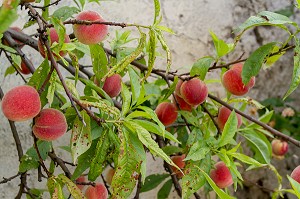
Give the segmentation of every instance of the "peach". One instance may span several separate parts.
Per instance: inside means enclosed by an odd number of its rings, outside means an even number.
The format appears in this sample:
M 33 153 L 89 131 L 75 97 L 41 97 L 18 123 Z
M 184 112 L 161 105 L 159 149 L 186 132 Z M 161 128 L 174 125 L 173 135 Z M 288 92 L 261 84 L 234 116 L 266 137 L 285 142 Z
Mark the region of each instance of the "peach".
M 85 176 L 81 175 L 83 176 L 78 177 L 76 180 L 76 182 L 83 183 L 81 182 L 86 182 L 86 180 Z M 76 185 L 80 190 L 84 190 L 83 189 L 85 185 L 76 184 Z
M 155 112 L 156 113 L 159 120 L 166 126 L 170 125 L 176 121 L 178 113 L 177 110 L 176 106 L 172 103 L 168 102 L 163 102 L 159 104 L 156 109 Z
M 291 178 L 292 178 L 299 183 L 300 183 L 300 165 L 298 166 L 293 170 L 291 174 Z
M 177 102 L 179 106 L 180 110 L 188 111 L 191 112 L 192 110 L 192 106 L 185 102 L 184 99 L 183 99 L 176 94 L 174 94 L 176 100 L 176 101 L 174 100 L 174 104 L 177 105 L 176 102 L 177 100 Z
M 217 122 L 219 126 L 219 127 L 222 131 L 232 111 L 226 107 L 224 106 L 223 106 L 219 108 L 219 114 L 218 112 Z M 236 114 L 238 121 L 237 127 L 239 128 L 241 126 L 242 122 L 242 120 L 241 115 L 240 115 L 236 113 Z
M 176 85 L 175 90 L 175 94 L 180 97 L 182 98 L 182 96 L 180 92 L 180 89 L 183 82 L 181 79 L 179 79 Z
M 230 172 L 230 171 L 225 164 L 226 163 L 219 161 L 221 162 L 216 163 L 214 167 L 216 167 L 215 168 L 211 170 L 210 175 L 211 178 L 219 188 L 225 188 L 229 186 L 234 183 L 233 182 L 232 176 Z
M 23 60 L 21 63 L 20 72 L 23 74 L 30 74 L 31 73 L 29 69 Z
M 8 28 L 18 32 L 22 32 L 22 30 L 18 27 L 12 27 Z M 18 40 L 15 40 L 15 42 L 16 42 L 21 45 L 20 46 L 21 49 L 22 47 L 24 46 L 20 44 L 23 44 L 23 43 Z M 9 46 L 7 41 L 5 40 L 3 40 L 3 44 Z
M 182 160 L 184 160 L 186 156 L 184 153 L 183 155 L 177 156 L 172 156 L 171 159 L 180 169 L 183 169 L 185 166 L 185 162 Z M 177 178 L 181 178 L 183 177 L 183 173 L 176 168 L 176 167 L 173 166 L 171 167 L 173 172 L 176 174 Z
M 122 78 L 119 74 L 115 74 L 111 76 L 106 78 L 103 86 L 103 90 L 112 98 L 118 96 L 121 90 L 121 84 Z
M 40 98 L 38 93 L 33 87 L 26 85 L 21 85 L 23 86 L 18 86 L 12 89 L 5 94 L 2 100 L 2 110 L 5 117 L 12 121 L 23 121 L 31 119 L 35 117 L 40 112 L 41 108 L 41 103 Z
M 88 199 L 107 199 L 108 197 L 108 192 L 106 188 L 103 184 L 99 183 L 96 183 L 95 187 L 91 186 L 88 187 L 85 193 L 85 195 L 87 198 Z
M 33 132 L 36 137 L 42 140 L 48 141 L 52 141 L 57 139 L 63 135 L 67 130 L 67 124 L 66 119 L 63 113 L 58 110 L 51 108 L 46 108 L 48 109 L 43 109 L 35 119 L 35 123 L 33 127 Z
M 113 177 L 115 173 L 115 169 L 114 169 L 110 167 L 106 173 L 105 178 L 105 179 L 107 183 L 107 184 L 111 185 Z
M 49 30 L 50 46 L 55 42 L 59 43 L 59 36 L 57 32 L 54 28 L 50 28 Z M 45 50 L 43 45 L 42 44 L 41 40 L 39 38 L 38 43 L 38 48 L 40 52 L 40 53 L 45 59 Z M 66 33 L 65 36 L 64 43 L 70 43 L 70 39 L 68 35 Z M 63 57 L 66 55 L 66 52 L 64 51 L 60 51 L 59 54 L 62 58 Z M 58 59 L 58 56 L 55 56 L 56 59 Z
M 274 139 L 271 144 L 272 146 L 272 150 L 273 154 L 277 156 L 281 156 L 285 155 L 288 151 L 288 143 L 285 141 L 280 140 L 276 139 Z
M 208 95 L 208 89 L 205 83 L 199 79 L 197 78 L 193 78 L 193 79 L 183 82 L 180 88 L 180 93 L 185 102 L 186 102 L 192 106 L 197 106 L 205 101 Z
M 243 65 L 242 63 L 237 63 L 231 68 L 223 74 L 222 81 L 223 85 L 227 91 L 234 95 L 239 96 L 245 95 L 254 85 L 255 83 L 255 77 L 253 77 L 251 78 L 249 83 L 246 85 L 243 84 L 241 75 L 242 71 Z
M 99 24 L 86 25 L 80 24 L 77 24 L 73 25 L 74 34 L 78 41 L 84 44 L 90 45 L 92 44 L 96 44 L 100 42 L 104 39 L 108 32 L 108 27 L 107 25 Z M 78 20 L 84 20 L 93 22 L 94 21 L 104 22 L 104 20 L 97 12 L 91 11 L 83 11 L 75 18 Z

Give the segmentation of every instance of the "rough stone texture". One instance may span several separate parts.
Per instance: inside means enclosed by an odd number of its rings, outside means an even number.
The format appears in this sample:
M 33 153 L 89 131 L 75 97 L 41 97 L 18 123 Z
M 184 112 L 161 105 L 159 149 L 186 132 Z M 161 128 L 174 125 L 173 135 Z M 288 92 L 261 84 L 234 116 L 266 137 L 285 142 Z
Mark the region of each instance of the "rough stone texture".
M 163 23 L 175 31 L 177 35 L 168 35 L 166 38 L 173 55 L 173 70 L 177 69 L 181 72 L 187 71 L 194 62 L 200 57 L 213 54 L 213 49 L 212 40 L 209 34 L 209 30 L 214 31 L 218 37 L 223 39 L 228 42 L 233 42 L 232 29 L 244 21 L 250 16 L 260 11 L 265 10 L 275 11 L 291 4 L 294 1 L 288 0 L 267 0 L 191 0 L 187 1 L 169 0 L 161 0 L 162 11 L 163 15 Z M 101 2 L 100 8 L 95 4 L 89 4 L 85 9 L 89 9 L 97 11 L 108 21 L 135 23 L 140 24 L 152 24 L 153 4 L 151 0 L 120 0 L 111 2 Z M 258 75 L 256 85 L 248 95 L 258 99 L 263 99 L 269 97 L 282 97 L 287 89 L 291 78 L 292 68 L 292 53 L 288 53 L 272 68 L 264 71 Z M 5 177 L 10 177 L 18 172 L 18 160 L 14 142 L 9 129 L 9 125 L 0 110 L 0 130 L 1 134 L 0 145 L 2 146 L 0 150 L 0 178 Z M 284 41 L 286 34 L 279 29 L 267 27 L 260 27 L 255 31 L 252 29 L 246 32 L 237 48 L 236 54 L 229 56 L 227 61 L 233 61 L 245 52 L 245 57 L 260 45 L 272 41 Z M 299 148 L 292 148 L 286 161 L 274 161 L 275 166 L 280 166 L 280 173 L 284 176 L 290 173 L 293 168 L 300 163 L 299 158 Z M 20 123 L 16 123 L 19 135 L 25 152 L 32 144 L 30 122 L 24 122 Z M 266 170 L 262 170 L 259 174 L 246 174 L 248 179 L 256 183 L 257 182 L 268 188 L 273 188 L 274 179 L 271 173 L 266 175 Z M 13 198 L 17 194 L 19 179 L 17 178 L 12 181 L 4 185 L 0 185 L 0 198 L 7 199 Z M 246 184 L 243 192 L 239 186 L 238 198 L 244 198 L 251 193 L 250 198 L 269 198 L 269 196 L 256 186 Z M 10 88 L 23 83 L 21 79 L 15 75 L 4 78 L 4 69 L 0 71 L 0 85 L 5 92 Z M 164 172 L 162 168 L 162 161 L 158 160 L 154 163 L 151 156 L 148 156 L 148 175 L 157 171 Z M 36 67 L 40 64 L 42 59 L 38 52 L 33 51 L 25 46 L 24 50 Z M 30 173 L 28 184 L 31 187 L 41 187 L 45 186 L 45 180 L 41 183 L 37 183 L 37 177 L 36 173 Z M 220 84 L 210 84 L 209 89 L 219 96 L 224 96 L 224 91 Z M 143 194 L 142 193 L 141 198 L 156 198 L 157 189 Z M 68 144 L 68 133 L 64 138 L 53 144 L 57 146 Z M 22 15 L 20 20 L 15 25 L 21 27 L 30 17 Z M 3 56 L 0 58 L 1 68 L 5 68 L 10 65 Z M 156 68 L 164 68 L 165 63 L 162 58 L 158 58 Z M 109 42 L 114 35 L 114 31 L 121 28 L 111 27 L 110 32 Z M 64 0 L 58 5 L 72 5 L 72 0 Z M 219 78 L 219 71 L 209 75 L 208 78 Z M 24 31 L 30 33 L 34 32 L 36 26 Z M 300 91 L 298 88 L 292 97 L 298 97 Z M 174 190 L 170 198 L 178 198 Z M 90 60 L 85 59 L 80 63 L 89 64 Z M 68 33 L 72 33 L 72 28 L 67 26 Z M 63 155 L 63 152 L 58 150 L 58 156 Z M 294 15 L 292 19 L 299 21 Z M 299 99 L 294 105 L 299 105 Z M 45 194 L 46 199 L 49 194 Z M 134 27 L 130 29 L 135 31 Z

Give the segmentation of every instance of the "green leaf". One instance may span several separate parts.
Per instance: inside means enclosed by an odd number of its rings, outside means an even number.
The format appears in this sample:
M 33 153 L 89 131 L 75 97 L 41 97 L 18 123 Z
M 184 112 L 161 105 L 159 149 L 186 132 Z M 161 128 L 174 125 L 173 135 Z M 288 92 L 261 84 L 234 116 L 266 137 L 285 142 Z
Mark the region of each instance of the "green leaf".
M 77 186 L 75 183 L 74 183 L 68 178 L 64 175 L 63 174 L 59 174 L 58 177 L 64 184 L 66 184 L 68 189 L 70 193 L 74 198 L 75 199 L 84 199 L 86 198 L 81 191 Z
M 173 185 L 172 179 L 169 179 L 160 189 L 157 193 L 157 198 L 162 199 L 168 199 L 169 197 L 170 192 Z
M 141 81 L 143 82 L 151 75 L 152 69 L 153 69 L 156 57 L 156 47 L 157 39 L 155 31 L 152 29 L 150 29 L 149 32 L 149 42 L 148 63 L 148 68 L 147 72 L 144 77 Z
M 136 178 L 140 171 L 141 165 L 144 160 L 145 162 L 146 155 L 142 144 L 138 140 L 136 136 L 128 131 L 119 127 L 118 132 L 119 130 L 119 135 L 121 143 L 119 150 L 120 152 L 118 158 L 118 163 L 116 166 L 116 171 L 113 177 L 112 184 L 112 198 L 128 198 L 136 185 Z
M 0 34 L 7 30 L 14 21 L 18 18 L 17 9 L 18 6 L 20 2 L 20 0 L 3 0 L 2 5 L 0 9 Z
M 160 30 L 163 31 L 164 31 L 171 34 L 175 34 L 175 32 L 170 28 L 165 26 L 157 25 L 156 24 L 155 28 Z
M 123 102 L 122 105 L 122 116 L 125 116 L 128 112 L 130 109 L 131 98 L 131 94 L 128 89 L 126 85 L 123 83 L 121 84 L 122 88 L 121 93 Z
M 115 73 L 119 73 L 123 72 L 130 63 L 135 60 L 138 55 L 142 52 L 145 46 L 146 40 L 146 34 L 141 32 L 141 36 L 139 40 L 138 46 L 137 47 L 132 53 L 125 57 L 111 68 L 108 72 L 103 78 L 108 77 Z
M 157 30 L 156 33 L 157 31 L 157 37 L 162 47 L 166 53 L 167 61 L 167 68 L 166 72 L 167 74 L 170 70 L 170 69 L 172 62 L 171 51 L 167 44 L 165 39 L 162 33 L 162 32 Z
M 177 165 L 173 163 L 173 162 L 168 155 L 165 154 L 161 148 L 159 148 L 158 144 L 153 140 L 150 133 L 144 128 L 138 124 L 133 121 L 129 120 L 125 120 L 124 123 L 125 126 L 130 129 L 134 129 L 132 130 L 137 133 L 139 140 L 149 149 L 152 154 L 157 155 L 167 162 L 169 164 L 176 167 L 179 171 L 180 169 Z
M 38 90 L 42 85 L 46 78 L 50 70 L 49 62 L 46 58 L 41 64 L 35 71 L 30 79 L 28 83 L 28 85 L 32 86 Z
M 245 130 L 241 135 L 245 137 L 251 144 L 251 145 L 255 152 L 259 154 L 258 157 L 261 157 L 259 161 L 263 163 L 265 163 L 269 164 L 272 156 L 272 148 L 270 143 L 267 138 L 263 134 L 255 132 L 256 131 L 250 130 Z
M 174 154 L 183 153 L 183 149 L 177 146 L 171 145 L 167 145 L 169 146 L 162 147 L 162 149 L 168 156 L 169 154 L 169 156 Z
M 187 199 L 191 198 L 191 195 L 200 189 L 205 183 L 205 179 L 204 175 L 200 172 L 199 171 L 199 167 L 203 169 L 206 173 L 210 171 L 211 159 L 209 155 L 207 155 L 203 160 L 195 162 L 193 161 L 188 161 L 188 162 L 185 167 L 185 174 L 182 179 L 182 198 Z
M 276 44 L 276 42 L 271 42 L 260 47 L 253 52 L 248 58 L 245 62 L 243 66 L 242 73 L 242 80 L 245 85 L 247 85 L 252 77 L 257 75 L 259 72 L 263 64 L 265 60 L 266 62 L 266 57 L 271 53 L 273 49 Z
M 232 142 L 233 138 L 234 137 L 237 130 L 238 120 L 235 111 L 233 110 L 230 115 L 228 119 L 225 124 L 220 140 L 218 144 L 218 147 L 222 147 Z
M 138 98 L 140 95 L 141 85 L 140 83 L 138 74 L 136 73 L 132 67 L 129 67 L 128 70 L 129 75 L 130 79 L 131 88 L 132 98 L 132 104 L 135 104 L 136 103 Z
M 300 46 L 299 39 L 296 37 L 294 37 L 296 46 L 294 50 L 294 65 L 293 74 L 290 86 L 288 90 L 285 94 L 283 98 L 284 101 L 298 86 L 300 82 L 300 56 L 299 58 L 300 52 Z
M 102 134 L 97 144 L 95 155 L 92 160 L 90 168 L 88 175 L 88 179 L 91 181 L 95 181 L 98 176 L 102 173 L 106 165 L 105 163 L 109 146 L 109 139 L 108 134 L 107 136 L 109 130 L 107 128 Z
M 232 50 L 234 46 L 232 44 L 228 44 L 224 41 L 220 39 L 211 31 L 210 32 L 210 33 L 212 37 L 214 44 L 217 54 L 218 57 L 221 57 L 227 54 Z
M 142 186 L 140 192 L 143 193 L 141 192 L 146 192 L 151 190 L 155 188 L 167 178 L 171 175 L 168 174 L 154 174 L 147 176 L 145 180 L 145 182 Z
M 285 24 L 291 24 L 297 27 L 297 24 L 291 20 L 287 17 L 283 15 L 268 11 L 262 11 L 256 16 L 252 16 L 248 19 L 235 30 L 234 31 L 234 32 L 238 32 L 242 31 L 243 32 L 253 27 L 258 26 L 268 25 L 277 26 L 287 31 L 288 32 L 287 26 L 286 28 L 284 25 Z
M 108 63 L 106 53 L 101 45 L 96 44 L 94 45 L 89 45 L 91 56 L 93 68 L 93 72 L 94 72 L 98 80 L 102 80 L 100 79 L 105 76 L 105 75 L 108 71 L 107 65 Z
M 292 178 L 291 177 L 287 175 L 287 177 L 292 187 L 295 192 L 295 194 L 299 199 L 300 197 L 300 184 Z
M 266 111 L 266 113 L 259 118 L 259 121 L 266 123 L 268 123 L 272 117 L 274 112 L 275 111 Z M 256 129 L 256 128 L 260 128 L 262 127 L 257 124 L 253 122 L 254 123 L 249 124 L 247 127 L 247 128 L 251 128 Z
M 203 141 L 199 140 L 200 141 L 197 141 L 192 145 L 186 158 L 185 157 L 185 161 L 190 160 L 197 161 L 201 160 L 206 157 L 207 153 L 211 152 L 210 151 L 210 148 L 206 146 L 205 146 Z
M 12 66 L 11 66 L 7 68 L 5 72 L 4 77 L 6 77 L 8 75 L 14 74 L 16 71 L 14 67 Z
M 92 141 L 91 137 L 91 133 L 90 118 L 88 114 L 83 110 L 81 113 L 83 119 L 86 124 L 86 125 L 83 124 L 77 116 L 76 118 L 73 125 L 71 140 L 70 144 L 71 146 L 71 151 L 73 162 L 75 163 L 78 157 L 89 149 L 91 145 Z
M 169 88 L 168 88 L 166 93 L 161 100 L 162 101 L 164 101 L 168 99 L 174 92 L 178 81 L 178 77 L 176 76 L 175 75 L 173 83 L 171 84 Z
M 230 104 L 233 103 L 243 103 L 245 104 L 254 106 L 259 109 L 262 109 L 266 106 L 264 106 L 259 102 L 251 98 L 245 97 L 247 98 L 243 98 L 244 97 L 240 98 L 232 98 L 226 102 Z
M 64 21 L 80 11 L 78 8 L 74 7 L 66 6 L 62 6 L 64 7 L 61 7 L 55 10 L 52 15 L 53 16 L 61 20 L 62 21 Z
M 223 199 L 234 199 L 234 197 L 232 197 L 219 188 L 218 187 L 210 177 L 207 173 L 205 173 L 202 169 L 198 168 L 202 173 L 206 179 L 209 184 L 220 198 Z
M 160 1 L 158 0 L 154 0 L 154 7 L 155 9 L 154 20 L 153 24 L 156 24 L 157 22 L 157 18 L 159 17 L 160 13 Z
M 65 198 L 60 196 L 62 196 L 62 189 L 61 185 L 62 186 L 60 181 L 55 176 L 51 176 L 47 181 L 47 185 L 51 198 L 62 199 L 63 199 Z
M 209 68 L 213 62 L 214 60 L 214 58 L 209 56 L 207 56 L 199 59 L 194 63 L 191 69 L 190 74 L 192 76 L 198 75 L 202 81 L 203 80 L 204 80 Z
M 170 132 L 166 131 L 165 130 L 165 129 L 160 128 L 160 127 L 152 122 L 146 120 L 142 120 L 136 119 L 133 121 L 138 124 L 150 132 L 151 132 L 166 138 L 174 142 L 179 143 L 180 143 Z
M 243 162 L 252 166 L 257 167 L 261 167 L 266 165 L 260 163 L 254 159 L 246 155 L 239 153 L 227 153 L 230 155 Z

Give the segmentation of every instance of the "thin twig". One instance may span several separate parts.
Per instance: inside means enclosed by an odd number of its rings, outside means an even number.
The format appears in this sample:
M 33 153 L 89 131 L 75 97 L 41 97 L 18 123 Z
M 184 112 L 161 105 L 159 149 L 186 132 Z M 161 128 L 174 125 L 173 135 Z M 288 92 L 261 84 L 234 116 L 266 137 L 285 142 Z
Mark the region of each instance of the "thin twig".
M 3 184 L 8 182 L 14 179 L 22 174 L 23 173 L 17 173 L 17 174 L 8 178 L 3 177 L 3 179 L 4 180 L 0 181 L 0 184 Z
M 67 177 L 70 178 L 71 178 L 72 175 L 68 168 L 66 166 L 63 160 L 56 155 L 53 149 L 52 151 L 48 153 L 48 156 L 55 162 L 59 165 L 64 172 Z

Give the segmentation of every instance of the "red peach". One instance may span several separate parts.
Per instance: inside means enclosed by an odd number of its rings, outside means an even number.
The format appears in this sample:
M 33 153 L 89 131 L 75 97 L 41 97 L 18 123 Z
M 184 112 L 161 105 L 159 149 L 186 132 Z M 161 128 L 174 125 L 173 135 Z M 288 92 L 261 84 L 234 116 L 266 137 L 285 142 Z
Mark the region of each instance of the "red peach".
M 300 165 L 298 166 L 293 170 L 291 174 L 291 178 L 298 182 L 299 184 L 300 182 Z
M 219 126 L 219 127 L 222 131 L 232 111 L 226 107 L 224 106 L 223 106 L 219 108 L 219 114 L 218 112 L 217 122 Z M 242 120 L 241 115 L 240 115 L 236 113 L 237 119 L 238 119 L 238 123 L 237 127 L 239 128 L 241 126 L 242 122 Z
M 79 42 L 80 42 L 87 45 L 96 44 L 100 42 L 104 39 L 108 32 L 108 26 L 106 25 L 100 24 L 84 25 L 78 24 L 74 24 L 73 27 L 74 33 Z M 93 22 L 95 21 L 104 22 L 104 20 L 97 12 L 91 11 L 83 11 L 75 18 L 78 20 L 84 20 Z
M 183 82 L 180 88 L 180 93 L 183 99 L 189 104 L 193 106 L 197 106 L 205 101 L 208 95 L 208 90 L 206 85 L 204 82 L 197 78 L 196 78 L 191 79 L 191 80 Z
M 184 99 L 180 98 L 177 94 L 174 94 L 176 100 L 176 101 L 174 100 L 174 104 L 177 105 L 176 102 L 177 100 L 177 102 L 179 106 L 180 110 L 188 111 L 191 112 L 192 110 L 192 106 L 185 102 Z
M 180 156 L 172 156 L 171 159 L 180 169 L 183 169 L 185 166 L 185 162 L 183 160 L 185 159 L 186 155 L 184 154 Z M 173 172 L 176 174 L 177 178 L 181 178 L 183 177 L 183 173 L 176 168 L 176 167 L 173 166 L 171 167 Z
M 271 144 L 272 146 L 272 150 L 273 154 L 277 156 L 281 156 L 285 155 L 288 151 L 288 143 L 284 141 L 276 139 L 274 139 Z
M 85 195 L 87 198 L 88 199 L 107 199 L 108 197 L 108 192 L 106 188 L 103 184 L 99 183 L 98 184 L 97 182 L 95 187 L 91 186 L 88 187 L 85 193 Z
M 219 161 L 221 162 L 216 163 L 214 167 L 216 167 L 215 168 L 211 170 L 210 175 L 211 178 L 220 189 L 225 188 L 229 186 L 234 183 L 233 182 L 232 176 L 230 172 L 230 171 L 225 164 L 226 163 Z
M 249 83 L 246 85 L 243 84 L 241 75 L 242 71 L 243 65 L 242 63 L 237 63 L 231 68 L 223 74 L 222 81 L 223 85 L 227 91 L 234 95 L 239 96 L 241 96 L 245 94 L 254 86 L 255 82 L 255 77 L 253 77 L 251 78 Z
M 23 60 L 21 63 L 20 71 L 21 73 L 27 75 L 25 74 L 30 74 L 31 73 L 29 69 Z
M 121 90 L 121 84 L 122 78 L 119 74 L 115 74 L 111 76 L 106 78 L 103 86 L 103 90 L 112 98 L 118 96 Z
M 86 182 L 86 180 L 85 176 L 81 175 L 83 176 L 78 177 L 76 180 L 76 182 L 80 183 L 85 182 Z M 83 189 L 85 185 L 76 184 L 76 185 L 80 190 L 84 190 Z
M 50 46 L 55 42 L 59 43 L 59 36 L 56 30 L 57 29 L 51 28 L 49 30 L 49 35 L 50 39 L 49 44 L 50 42 Z M 42 44 L 41 40 L 39 38 L 38 43 L 38 48 L 42 56 L 45 58 L 45 50 L 43 45 Z M 65 36 L 64 43 L 70 43 L 70 39 L 68 35 L 66 33 Z M 59 54 L 62 58 L 63 57 L 66 55 L 66 52 L 64 51 L 60 51 Z M 55 56 L 56 59 L 58 59 L 58 56 Z
M 182 98 L 182 96 L 180 92 L 180 89 L 183 82 L 181 79 L 179 79 L 176 85 L 175 90 L 175 94 L 180 97 Z
M 12 89 L 5 94 L 2 100 L 2 109 L 3 113 L 9 120 L 14 121 L 23 121 L 31 119 L 35 117 L 40 112 L 41 108 L 41 103 L 40 98 L 38 93 L 33 87 L 25 85 L 21 86 L 18 86 Z
M 177 110 L 176 106 L 172 103 L 168 102 L 163 102 L 159 104 L 156 109 L 155 112 L 156 113 L 159 120 L 166 126 L 170 125 L 176 121 L 178 113 Z
M 35 119 L 35 123 L 33 127 L 33 132 L 37 138 L 42 139 L 40 140 L 52 141 L 57 139 L 63 135 L 67 130 L 67 124 L 66 119 L 63 113 L 58 110 L 51 108 L 46 108 L 48 109 L 43 109 L 40 113 Z

